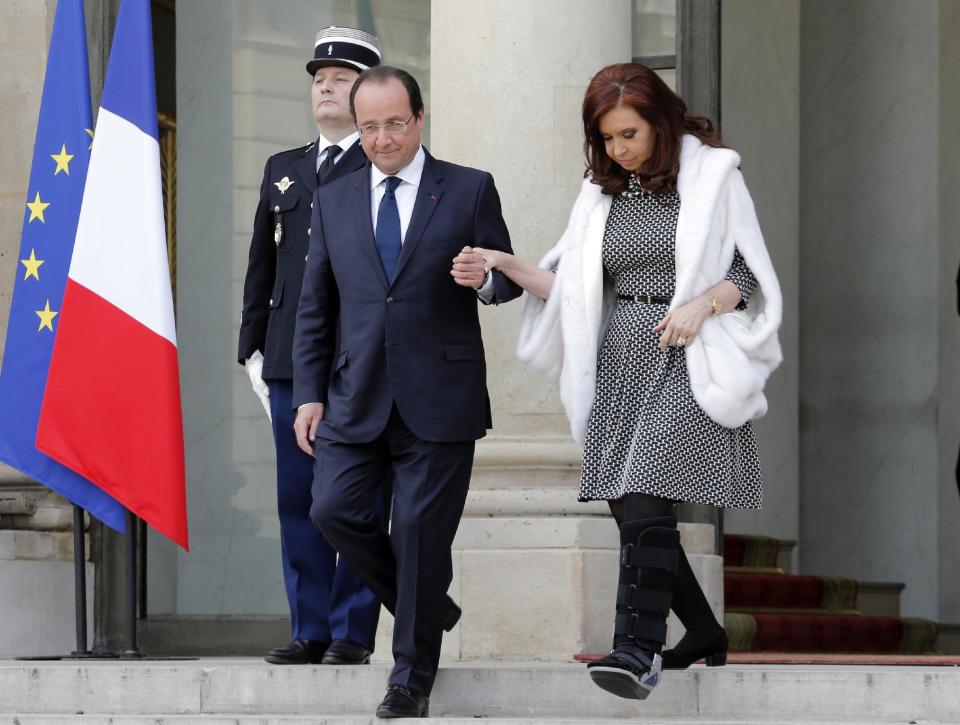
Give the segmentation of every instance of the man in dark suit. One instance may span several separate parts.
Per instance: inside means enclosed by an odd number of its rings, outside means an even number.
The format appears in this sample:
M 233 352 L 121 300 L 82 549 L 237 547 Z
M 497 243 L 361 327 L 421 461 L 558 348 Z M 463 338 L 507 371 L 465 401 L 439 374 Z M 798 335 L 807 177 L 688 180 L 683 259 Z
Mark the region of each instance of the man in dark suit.
M 500 303 L 518 297 L 522 290 L 497 272 L 485 275 L 481 263 L 450 266 L 465 246 L 512 250 L 491 174 L 433 159 L 420 144 L 425 111 L 416 79 L 399 69 L 381 66 L 362 73 L 352 90 L 351 105 L 371 165 L 320 189 L 315 196 L 309 254 L 297 318 L 294 346 L 294 403 L 299 406 L 295 429 L 301 448 L 317 453 L 312 518 L 395 617 L 393 647 L 395 663 L 378 717 L 425 717 L 438 665 L 442 631 L 451 614 L 445 593 L 452 578 L 451 547 L 465 503 L 476 441 L 492 426 L 477 301 Z M 377 491 L 373 483 L 390 471 L 394 478 L 393 512 L 389 537 L 372 512 Z
M 299 449 L 293 432 L 292 379 L 292 353 L 295 319 L 309 239 L 312 200 L 315 188 L 363 168 L 366 162 L 349 107 L 350 90 L 360 71 L 380 63 L 379 42 L 375 36 L 349 28 L 329 27 L 317 33 L 314 56 L 305 66 L 312 79 L 311 103 L 321 136 L 314 143 L 271 156 L 266 163 L 255 220 L 245 284 L 238 357 L 246 365 L 253 386 L 271 419 L 276 448 L 278 504 L 283 572 L 291 618 L 291 643 L 268 651 L 266 661 L 276 664 L 359 664 L 369 662 L 381 603 L 343 561 L 337 564 L 337 553 L 309 518 L 314 459 Z

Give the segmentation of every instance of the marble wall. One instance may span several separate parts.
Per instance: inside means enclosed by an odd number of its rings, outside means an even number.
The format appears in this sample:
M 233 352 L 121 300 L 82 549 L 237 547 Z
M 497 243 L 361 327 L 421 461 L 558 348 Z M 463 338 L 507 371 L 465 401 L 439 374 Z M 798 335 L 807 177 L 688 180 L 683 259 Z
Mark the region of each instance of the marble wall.
M 956 130 L 941 148 L 940 100 L 955 110 L 955 91 L 944 92 L 941 81 L 956 74 L 955 66 L 944 71 L 939 54 L 940 42 L 956 44 L 956 13 L 944 10 L 950 33 L 939 16 L 942 3 L 912 0 L 892 4 L 860 0 L 805 0 L 802 5 L 801 87 L 800 302 L 801 565 L 804 572 L 906 583 L 901 609 L 906 615 L 937 617 L 942 544 L 957 547 L 938 532 L 938 508 L 949 496 L 941 490 L 941 413 L 957 406 L 956 391 L 941 386 L 940 362 L 956 371 L 956 359 L 942 359 L 940 331 L 949 324 L 939 311 L 955 304 L 953 289 L 944 284 L 956 269 L 956 226 L 940 235 L 937 222 L 955 215 L 955 183 L 938 175 L 939 161 L 955 164 Z M 950 270 L 938 274 L 949 256 Z M 941 195 L 951 183 L 954 196 Z
M 764 476 L 764 508 L 759 511 L 726 510 L 725 530 L 732 533 L 751 533 L 796 540 L 799 534 L 799 431 L 798 426 L 799 318 L 800 48 L 800 0 L 783 0 L 773 3 L 757 3 L 752 0 L 725 0 L 721 6 L 721 113 L 723 136 L 727 144 L 741 153 L 742 167 L 781 286 L 784 300 L 784 318 L 780 333 L 784 362 L 767 384 L 769 413 L 755 424 Z
M 938 290 L 938 379 L 940 404 L 938 408 L 939 446 L 938 470 L 939 496 L 937 509 L 939 566 L 939 619 L 944 622 L 960 622 L 960 544 L 957 537 L 960 532 L 960 488 L 958 454 L 960 443 L 960 310 L 960 206 L 957 202 L 960 197 L 960 40 L 960 3 L 945 0 L 940 3 L 939 30 L 939 126 L 938 171 L 939 244 L 937 284 Z

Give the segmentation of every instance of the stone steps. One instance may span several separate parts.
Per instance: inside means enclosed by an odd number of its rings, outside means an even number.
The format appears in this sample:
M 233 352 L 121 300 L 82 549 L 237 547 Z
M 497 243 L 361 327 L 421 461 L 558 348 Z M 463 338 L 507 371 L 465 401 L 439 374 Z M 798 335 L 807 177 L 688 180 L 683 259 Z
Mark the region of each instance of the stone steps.
M 581 664 L 465 663 L 441 668 L 431 704 L 431 714 L 459 723 L 487 717 L 488 721 L 561 722 L 599 722 L 605 719 L 643 718 L 644 722 L 690 723 L 952 722 L 960 711 L 960 668 L 943 667 L 817 666 L 755 666 L 741 665 L 667 673 L 662 684 L 647 702 L 615 698 L 593 686 Z M 368 723 L 383 693 L 389 667 L 381 665 L 362 667 L 273 667 L 252 659 L 213 659 L 182 662 L 0 662 L 0 725 L 45 725 L 89 722 L 122 725 L 238 722 L 242 725 L 294 722 Z
M 314 716 L 308 717 L 268 715 L 264 716 L 224 715 L 203 715 L 113 716 L 108 715 L 22 716 L 15 717 L 0 715 L 0 725 L 382 725 L 384 721 L 373 716 Z M 485 718 L 480 721 L 485 725 L 589 725 L 593 723 L 609 723 L 638 722 L 631 718 Z M 680 720 L 643 719 L 644 725 L 745 725 L 743 720 L 684 719 Z M 751 721 L 751 725 L 875 725 L 875 721 L 809 721 L 763 720 Z M 448 725 L 476 725 L 479 718 L 432 717 L 430 722 Z M 914 721 L 924 725 L 947 725 L 941 721 Z

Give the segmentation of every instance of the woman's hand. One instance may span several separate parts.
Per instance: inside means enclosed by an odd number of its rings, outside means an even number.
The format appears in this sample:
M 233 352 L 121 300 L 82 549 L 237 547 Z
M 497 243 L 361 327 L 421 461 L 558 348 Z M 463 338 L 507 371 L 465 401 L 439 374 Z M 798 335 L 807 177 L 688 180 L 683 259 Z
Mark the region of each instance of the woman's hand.
M 513 255 L 497 250 L 488 249 L 477 247 L 473 247 L 473 251 L 480 255 L 483 259 L 487 269 L 499 269 L 508 264 Z
M 454 258 L 451 274 L 459 284 L 463 284 L 461 278 L 466 269 L 482 260 L 484 271 L 497 270 L 528 292 L 545 300 L 549 297 L 555 278 L 554 272 L 543 269 L 512 254 L 498 250 L 476 247 L 465 247 L 458 256 Z
M 664 351 L 671 346 L 684 347 L 690 345 L 698 333 L 704 321 L 713 314 L 714 310 L 711 300 L 705 295 L 700 295 L 670 312 L 654 327 L 654 332 L 662 332 L 659 343 L 659 348 Z

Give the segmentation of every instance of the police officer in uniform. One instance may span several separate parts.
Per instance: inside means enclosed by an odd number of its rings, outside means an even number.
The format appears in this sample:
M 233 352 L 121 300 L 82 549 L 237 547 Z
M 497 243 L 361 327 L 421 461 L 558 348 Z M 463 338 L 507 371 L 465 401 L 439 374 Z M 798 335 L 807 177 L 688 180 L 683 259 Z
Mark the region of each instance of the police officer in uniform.
M 381 62 L 378 38 L 361 30 L 332 26 L 317 32 L 314 56 L 305 66 L 312 79 L 311 103 L 320 134 L 315 143 L 278 153 L 267 159 L 255 218 L 244 290 L 238 358 L 246 367 L 253 386 L 271 419 L 276 448 L 278 501 L 284 579 L 291 616 L 292 640 L 287 646 L 271 649 L 264 659 L 274 664 L 367 664 L 372 653 L 380 603 L 335 551 L 309 519 L 314 459 L 298 447 L 293 428 L 295 412 L 292 408 L 292 350 L 295 322 L 309 240 L 312 200 L 316 188 L 363 167 L 366 162 L 349 107 L 350 90 L 360 72 Z M 386 510 L 390 487 L 384 487 L 382 512 Z

